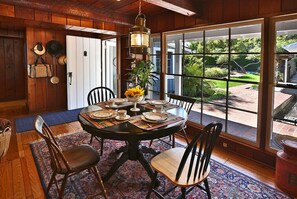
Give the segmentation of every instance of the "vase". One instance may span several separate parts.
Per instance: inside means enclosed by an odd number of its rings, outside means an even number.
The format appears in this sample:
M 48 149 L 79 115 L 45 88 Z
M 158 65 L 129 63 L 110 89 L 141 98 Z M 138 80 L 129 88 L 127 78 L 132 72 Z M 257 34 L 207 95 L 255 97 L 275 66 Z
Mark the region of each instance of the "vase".
M 139 101 L 138 104 L 146 104 L 147 103 L 146 100 L 146 95 L 141 98 L 143 99 Z
M 137 107 L 137 103 L 141 101 L 143 97 L 144 96 L 140 96 L 138 97 L 127 97 L 127 98 L 129 102 L 133 102 L 134 104 L 133 108 L 129 109 L 132 111 L 140 111 L 139 107 L 138 109 Z

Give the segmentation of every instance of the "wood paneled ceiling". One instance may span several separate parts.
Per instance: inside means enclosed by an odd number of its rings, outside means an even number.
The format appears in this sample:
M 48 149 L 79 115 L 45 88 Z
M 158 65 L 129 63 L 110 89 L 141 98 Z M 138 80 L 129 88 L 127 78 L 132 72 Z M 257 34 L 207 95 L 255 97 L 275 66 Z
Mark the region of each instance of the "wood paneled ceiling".
M 88 20 L 105 22 L 119 25 L 130 26 L 134 24 L 134 20 L 139 10 L 139 0 L 45 0 L 7 0 L 0 0 L 0 4 L 2 3 L 30 9 L 52 13 L 61 14 L 69 16 L 82 18 Z M 197 14 L 198 6 L 198 0 L 141 0 L 141 10 L 147 17 L 167 12 L 175 12 L 189 16 Z M 4 17 L 0 17 L 0 28 L 4 28 L 6 26 L 11 26 L 11 19 L 6 23 L 7 19 Z M 22 26 L 22 22 L 16 20 L 15 26 Z

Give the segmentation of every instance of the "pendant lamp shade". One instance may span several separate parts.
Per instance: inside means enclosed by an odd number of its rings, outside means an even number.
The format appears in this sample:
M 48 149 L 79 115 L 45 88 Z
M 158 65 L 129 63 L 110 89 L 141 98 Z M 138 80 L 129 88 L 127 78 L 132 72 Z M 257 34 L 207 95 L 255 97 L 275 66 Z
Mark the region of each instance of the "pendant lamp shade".
M 146 23 L 146 19 L 144 14 L 141 13 L 141 5 L 139 8 L 139 13 L 137 16 L 135 20 L 135 24 L 134 26 L 130 28 L 129 33 L 130 53 L 137 54 L 147 54 L 149 50 L 150 42 L 150 36 L 151 32 L 149 28 L 145 27 Z

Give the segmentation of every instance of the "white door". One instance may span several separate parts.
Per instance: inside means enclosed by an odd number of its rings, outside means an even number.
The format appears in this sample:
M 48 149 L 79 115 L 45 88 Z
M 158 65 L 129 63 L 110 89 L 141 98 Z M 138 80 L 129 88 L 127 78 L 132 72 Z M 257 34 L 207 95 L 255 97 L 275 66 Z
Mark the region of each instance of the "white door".
M 87 100 L 87 96 L 90 90 L 95 87 L 101 86 L 101 40 L 99 39 L 90 38 L 71 36 L 66 35 L 67 69 L 67 100 L 68 110 L 80 108 L 88 106 Z

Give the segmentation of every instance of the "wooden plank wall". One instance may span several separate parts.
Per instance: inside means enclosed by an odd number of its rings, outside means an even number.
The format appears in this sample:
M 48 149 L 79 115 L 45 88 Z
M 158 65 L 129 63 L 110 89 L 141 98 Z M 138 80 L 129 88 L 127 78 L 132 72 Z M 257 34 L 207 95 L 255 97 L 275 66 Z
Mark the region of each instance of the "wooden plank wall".
M 44 46 L 49 41 L 54 39 L 60 41 L 63 45 L 65 47 L 66 34 L 79 36 L 83 36 L 95 38 L 99 38 L 99 34 L 66 30 L 65 29 L 66 25 L 73 26 L 80 26 L 84 28 L 90 28 L 115 31 L 119 32 L 128 31 L 126 26 L 83 18 L 69 15 L 47 12 L 4 3 L 0 3 L 0 16 L 6 23 L 10 24 L 12 29 L 17 28 L 22 29 L 26 26 L 25 56 L 26 58 L 25 69 L 27 64 L 32 64 L 37 57 L 32 51 L 32 49 L 37 42 L 42 42 Z M 65 110 L 67 106 L 67 96 L 66 73 L 66 67 L 64 66 L 57 65 L 57 61 L 55 57 L 53 57 L 47 53 L 47 54 L 43 56 L 47 63 L 53 64 L 54 73 L 58 76 L 60 80 L 59 84 L 55 85 L 50 82 L 50 78 L 46 78 L 34 79 L 27 77 L 26 72 L 22 71 L 27 81 L 27 85 L 25 87 L 29 112 L 37 112 L 61 110 Z M 2 35 L 2 31 L 0 31 L 0 36 Z
M 50 82 L 50 78 L 29 78 L 27 75 L 28 87 L 28 107 L 30 112 L 41 112 L 61 110 L 66 110 L 67 106 L 67 76 L 66 65 L 59 65 L 57 61 L 58 57 L 54 57 L 47 53 L 41 57 L 49 64 L 53 64 L 53 74 L 59 77 L 60 82 L 57 84 L 53 84 Z M 30 64 L 34 63 L 37 57 L 32 50 L 37 42 L 41 42 L 46 48 L 46 43 L 52 40 L 57 40 L 62 44 L 64 49 L 62 54 L 66 54 L 66 35 L 71 35 L 87 37 L 94 38 L 98 38 L 97 34 L 83 32 L 73 31 L 64 31 L 52 29 L 47 29 L 35 27 L 26 27 L 26 53 L 27 63 L 25 64 Z
M 67 94 L 66 79 L 66 65 L 58 65 L 57 58 L 52 56 L 48 53 L 47 53 L 41 57 L 47 62 L 45 63 L 52 64 L 53 68 L 53 74 L 59 77 L 60 81 L 58 84 L 52 84 L 49 77 L 45 78 L 31 78 L 27 77 L 28 85 L 28 104 L 30 112 L 49 111 L 65 109 L 66 107 L 66 98 Z M 27 50 L 26 48 L 27 56 L 27 64 L 33 64 L 37 58 L 37 57 L 32 50 L 37 42 L 41 42 L 45 47 L 46 43 L 52 40 L 56 40 L 60 42 L 64 47 L 63 54 L 65 54 L 66 31 L 58 31 L 38 28 L 28 27 L 26 30 L 26 36 Z
M 11 21 L 15 24 L 35 26 L 46 28 L 50 27 L 55 28 L 64 29 L 65 25 L 74 26 L 80 26 L 84 28 L 89 28 L 113 31 L 121 33 L 128 33 L 128 26 L 126 25 L 109 22 L 100 21 L 100 18 L 97 20 L 70 15 L 58 13 L 49 12 L 44 10 L 39 10 L 31 8 L 28 8 L 16 5 L 8 4 L 0 2 L 0 17 L 9 17 L 4 20 Z
M 152 16 L 148 15 L 147 20 L 147 27 L 151 28 L 152 32 L 156 33 L 184 28 L 196 27 L 205 25 L 232 22 L 252 19 L 268 17 L 285 14 L 293 13 L 297 12 L 297 0 L 230 0 L 199 0 L 200 10 L 199 16 L 195 17 L 189 17 L 185 16 L 175 13 L 171 12 L 165 13 L 158 15 Z

